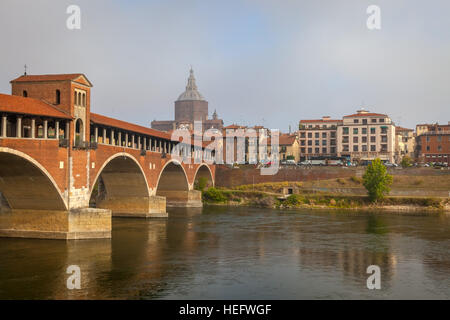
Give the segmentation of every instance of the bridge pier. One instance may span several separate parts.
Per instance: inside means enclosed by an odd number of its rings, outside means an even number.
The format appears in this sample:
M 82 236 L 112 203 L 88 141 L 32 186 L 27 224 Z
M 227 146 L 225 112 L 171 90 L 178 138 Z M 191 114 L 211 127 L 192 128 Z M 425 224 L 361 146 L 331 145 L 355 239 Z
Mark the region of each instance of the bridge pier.
M 96 207 L 110 209 L 113 217 L 130 217 L 153 218 L 163 218 L 168 217 L 166 210 L 166 198 L 159 196 L 140 197 L 124 196 L 120 196 L 110 197 L 107 196 L 103 199 L 97 199 Z
M 202 200 L 202 196 L 200 191 L 196 190 L 183 191 L 175 190 L 177 191 L 167 190 L 158 191 L 158 195 L 166 197 L 166 202 L 167 207 L 203 207 Z
M 0 237 L 38 238 L 45 239 L 88 239 L 111 238 L 111 210 L 87 208 L 73 209 L 68 211 L 62 210 L 43 210 L 21 209 L 9 209 L 3 207 L 0 211 Z

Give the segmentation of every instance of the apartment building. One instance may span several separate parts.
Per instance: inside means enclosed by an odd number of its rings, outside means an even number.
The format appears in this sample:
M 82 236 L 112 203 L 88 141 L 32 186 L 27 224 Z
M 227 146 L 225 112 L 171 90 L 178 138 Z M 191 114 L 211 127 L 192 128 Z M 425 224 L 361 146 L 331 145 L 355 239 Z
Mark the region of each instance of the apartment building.
M 416 157 L 418 161 L 423 163 L 432 162 L 438 162 L 450 164 L 450 121 L 447 125 L 431 124 L 421 124 L 416 126 L 417 137 L 416 138 Z
M 331 119 L 328 115 L 321 118 L 323 119 L 311 120 L 300 120 L 298 133 L 300 148 L 300 157 L 302 160 L 309 159 L 313 157 L 333 157 L 337 155 L 337 127 L 342 124 L 342 120 Z
M 346 157 L 353 162 L 359 162 L 370 161 L 379 158 L 383 161 L 394 162 L 395 146 L 395 126 L 391 119 L 386 114 L 372 113 L 367 110 L 361 109 L 354 114 L 344 116 L 342 125 L 338 126 L 337 132 L 338 142 L 338 156 L 342 157 Z

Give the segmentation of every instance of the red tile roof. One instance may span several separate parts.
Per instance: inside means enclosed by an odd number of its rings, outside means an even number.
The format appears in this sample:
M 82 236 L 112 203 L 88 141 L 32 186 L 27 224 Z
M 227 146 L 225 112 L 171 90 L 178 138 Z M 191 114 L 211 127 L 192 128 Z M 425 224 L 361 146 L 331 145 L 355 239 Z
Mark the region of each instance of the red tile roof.
M 347 115 L 343 117 L 365 117 L 378 116 L 387 117 L 387 115 L 386 114 L 372 113 L 355 113 L 357 114 Z
M 0 94 L 0 111 L 14 113 L 24 114 L 31 115 L 46 116 L 50 117 L 68 119 L 72 119 L 72 117 L 66 112 L 50 104 L 40 100 L 32 98 L 27 98 L 19 96 Z
M 80 77 L 84 77 L 88 83 L 92 86 L 92 85 L 85 75 L 80 73 L 77 73 L 73 74 L 59 74 L 37 75 L 23 75 L 15 79 L 10 81 L 10 83 L 17 82 L 29 82 L 50 81 L 74 81 Z
M 406 128 L 398 126 L 395 127 L 396 131 L 415 131 L 412 129 Z
M 296 139 L 296 135 L 294 134 L 280 134 L 279 137 L 279 143 L 277 143 L 281 146 L 288 146 L 293 145 Z M 262 140 L 264 141 L 262 142 L 267 141 L 268 146 L 272 144 L 270 136 L 267 140 Z
M 164 139 L 170 140 L 171 136 L 169 133 L 160 131 L 142 126 L 134 124 L 120 120 L 108 117 L 98 114 L 90 112 L 91 122 L 111 127 L 119 128 L 124 130 L 157 137 Z

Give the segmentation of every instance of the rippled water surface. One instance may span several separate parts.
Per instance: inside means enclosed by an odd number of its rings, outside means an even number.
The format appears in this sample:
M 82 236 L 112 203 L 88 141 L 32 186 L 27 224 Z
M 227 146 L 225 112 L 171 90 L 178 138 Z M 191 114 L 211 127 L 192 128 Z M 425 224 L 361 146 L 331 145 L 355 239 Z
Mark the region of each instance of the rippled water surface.
M 179 209 L 170 211 L 169 219 L 154 220 L 114 218 L 112 239 L 68 241 L 0 238 L 0 299 L 116 299 L 303 299 L 385 299 L 450 298 L 450 216 L 445 214 L 426 216 L 408 216 L 384 213 L 380 214 L 306 211 L 302 212 L 286 212 L 264 209 L 207 207 L 203 209 Z M 66 286 L 68 265 L 78 265 L 81 269 L 81 290 L 68 290 Z M 381 269 L 381 290 L 368 290 L 366 268 L 370 265 L 378 265 Z

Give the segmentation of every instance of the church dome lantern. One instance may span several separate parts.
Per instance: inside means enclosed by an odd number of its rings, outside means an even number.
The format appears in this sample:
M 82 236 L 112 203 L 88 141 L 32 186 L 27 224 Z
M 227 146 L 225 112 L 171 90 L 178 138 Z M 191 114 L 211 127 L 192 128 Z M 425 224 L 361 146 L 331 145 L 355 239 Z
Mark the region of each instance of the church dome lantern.
M 193 69 L 191 67 L 190 72 L 190 74 L 186 88 L 186 90 L 178 97 L 177 101 L 205 101 L 205 100 L 198 90 L 197 87 Z

